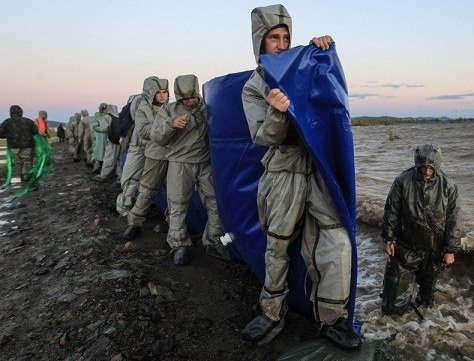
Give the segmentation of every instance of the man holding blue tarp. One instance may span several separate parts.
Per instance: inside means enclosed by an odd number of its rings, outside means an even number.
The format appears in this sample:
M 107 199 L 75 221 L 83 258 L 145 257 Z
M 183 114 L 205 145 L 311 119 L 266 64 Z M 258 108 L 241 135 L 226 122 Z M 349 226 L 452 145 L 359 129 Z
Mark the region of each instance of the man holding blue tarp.
M 350 291 L 351 275 L 351 243 L 346 229 L 341 221 L 337 210 L 323 178 L 315 166 L 296 129 L 292 124 L 287 112 L 291 101 L 279 88 L 270 89 L 265 81 L 261 63 L 244 86 L 242 100 L 252 139 L 255 143 L 271 147 L 262 159 L 265 170 L 260 180 L 258 190 L 258 205 L 260 222 L 267 236 L 265 259 L 266 271 L 264 285 L 260 295 L 260 305 L 262 313 L 249 322 L 242 332 L 244 338 L 262 343 L 270 342 L 283 328 L 286 311 L 286 297 L 288 293 L 287 275 L 289 266 L 288 246 L 298 235 L 302 233 L 302 254 L 313 282 L 311 293 L 315 317 L 321 326 L 321 335 L 342 348 L 360 348 L 360 340 L 346 316 L 346 306 Z M 290 48 L 291 32 L 291 18 L 283 5 L 274 5 L 254 9 L 251 14 L 253 47 L 257 62 L 261 53 L 277 54 Z M 327 49 L 332 41 L 329 35 L 311 40 L 318 48 Z

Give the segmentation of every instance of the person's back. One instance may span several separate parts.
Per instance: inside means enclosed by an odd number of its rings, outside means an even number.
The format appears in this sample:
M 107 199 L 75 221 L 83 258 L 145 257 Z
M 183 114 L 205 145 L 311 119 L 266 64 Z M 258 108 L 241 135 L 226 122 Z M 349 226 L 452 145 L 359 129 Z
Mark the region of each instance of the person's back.
M 23 117 L 23 110 L 18 105 L 13 105 L 10 109 L 10 118 L 6 119 L 0 126 L 0 138 L 6 138 L 8 147 L 11 148 L 30 148 L 34 147 L 34 141 L 33 136 L 38 133 L 37 128 L 33 120 L 29 118 Z
M 6 119 L 0 126 L 0 138 L 6 139 L 8 147 L 12 153 L 13 157 L 22 180 L 26 180 L 28 174 L 28 170 L 31 166 L 33 161 L 35 144 L 34 137 L 38 132 L 37 128 L 33 120 L 23 117 L 23 111 L 21 107 L 17 105 L 12 105 L 10 108 L 10 118 Z
M 57 129 L 57 135 L 60 141 L 60 142 L 64 142 L 65 134 L 65 130 L 61 123 Z

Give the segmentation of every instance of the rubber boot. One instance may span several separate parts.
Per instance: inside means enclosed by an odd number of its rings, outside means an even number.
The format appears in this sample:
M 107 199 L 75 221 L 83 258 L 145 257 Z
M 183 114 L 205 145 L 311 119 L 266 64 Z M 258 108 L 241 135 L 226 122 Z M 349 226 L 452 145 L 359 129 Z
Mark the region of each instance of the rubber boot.
M 361 344 L 360 338 L 353 328 L 349 323 L 347 319 L 341 317 L 332 325 L 324 325 L 321 330 L 321 336 L 325 338 L 337 346 L 344 349 L 356 349 L 360 348 Z
M 132 240 L 136 238 L 140 235 L 142 234 L 142 227 L 135 225 L 129 225 L 125 231 L 123 235 L 123 239 L 126 240 Z
M 185 265 L 189 263 L 190 261 L 189 255 L 186 247 L 178 247 L 174 253 L 173 257 L 173 261 L 174 265 L 179 266 Z
M 263 314 L 260 314 L 250 321 L 241 332 L 242 336 L 245 340 L 254 341 L 259 341 L 258 345 L 263 345 L 268 343 L 274 339 L 281 331 L 284 327 L 284 319 L 280 319 L 279 321 L 273 321 Z

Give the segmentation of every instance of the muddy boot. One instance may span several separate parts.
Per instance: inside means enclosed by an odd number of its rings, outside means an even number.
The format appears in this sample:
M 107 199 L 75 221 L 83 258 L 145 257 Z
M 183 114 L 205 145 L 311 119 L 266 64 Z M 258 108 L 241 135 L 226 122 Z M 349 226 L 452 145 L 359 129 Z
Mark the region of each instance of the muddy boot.
M 188 264 L 190 261 L 189 255 L 186 247 L 180 247 L 176 249 L 173 256 L 173 261 L 174 265 L 179 266 Z
M 224 246 L 219 244 L 217 245 L 210 245 L 206 246 L 206 254 L 207 254 L 212 257 L 226 261 L 228 261 L 232 260 L 232 256 L 230 254 L 229 250 Z
M 142 234 L 142 227 L 135 225 L 129 225 L 125 231 L 123 235 L 123 240 L 132 240 L 136 238 L 140 235 Z
M 103 178 L 99 175 L 97 175 L 91 178 L 91 179 L 96 182 L 102 183 L 106 181 L 106 178 Z
M 242 336 L 245 340 L 254 341 L 259 341 L 258 345 L 263 345 L 268 343 L 271 341 L 280 333 L 284 326 L 284 319 L 280 319 L 279 321 L 273 321 L 263 314 L 260 314 L 250 321 L 241 332 Z
M 355 331 L 352 326 L 348 323 L 347 319 L 341 317 L 332 325 L 324 325 L 321 330 L 321 336 L 325 338 L 337 346 L 344 349 L 357 349 L 361 347 L 361 342 L 360 338 Z

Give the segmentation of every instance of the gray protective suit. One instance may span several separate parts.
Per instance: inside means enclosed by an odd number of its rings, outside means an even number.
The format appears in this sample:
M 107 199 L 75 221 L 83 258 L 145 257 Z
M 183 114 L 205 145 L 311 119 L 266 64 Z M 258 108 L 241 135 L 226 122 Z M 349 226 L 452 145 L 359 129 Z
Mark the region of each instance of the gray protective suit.
M 128 215 L 128 221 L 129 225 L 133 225 L 142 226 L 149 208 L 152 202 L 154 194 L 166 177 L 168 162 L 166 156 L 166 149 L 150 139 L 151 128 L 157 114 L 162 105 L 158 105 L 154 99 L 158 90 L 164 90 L 168 91 L 168 79 L 159 79 L 157 83 L 158 87 L 152 89 L 139 106 L 135 116 L 135 128 L 138 134 L 145 144 L 145 161 L 143 171 L 139 182 L 138 195 L 135 203 Z
M 120 145 L 112 142 L 107 138 L 106 145 L 104 155 L 103 162 L 99 177 L 103 179 L 108 178 L 116 169 L 116 174 L 119 180 L 120 176 L 120 167 L 117 168 Z M 118 110 L 116 105 L 108 104 L 107 107 L 107 114 L 104 118 L 105 121 L 107 121 L 107 130 L 110 127 L 112 120 L 111 116 L 108 114 L 112 114 L 116 117 L 118 117 Z
M 81 110 L 81 120 L 78 127 L 78 134 L 79 140 L 82 145 L 83 152 L 85 155 L 86 161 L 89 165 L 92 161 L 92 145 L 93 143 L 91 134 L 91 130 L 90 126 L 91 120 L 87 110 Z
M 435 283 L 444 252 L 453 253 L 460 248 L 460 241 L 462 230 L 457 186 L 450 177 L 440 170 L 441 160 L 441 149 L 428 144 L 415 148 L 415 166 L 401 173 L 395 180 L 388 195 L 385 206 L 382 231 L 382 236 L 385 241 L 392 241 L 396 242 L 395 256 L 390 258 L 387 263 L 384 280 L 383 300 L 382 309 L 385 314 L 403 314 L 408 310 L 414 290 L 415 281 L 420 285 L 419 294 L 421 303 L 428 305 L 432 302 Z M 420 170 L 420 166 L 431 166 L 435 171 L 432 177 L 425 180 Z
M 188 205 L 193 191 L 196 186 L 208 214 L 208 221 L 202 239 L 204 245 L 216 246 L 220 244 L 219 238 L 221 231 L 217 210 L 217 206 L 211 170 L 206 118 L 206 109 L 199 92 L 198 78 L 193 75 L 183 75 L 175 78 L 174 89 L 176 102 L 162 107 L 157 116 L 157 120 L 153 123 L 151 137 L 158 145 L 167 147 L 166 155 L 169 161 L 167 177 L 167 194 L 169 213 L 169 228 L 167 240 L 172 249 L 191 245 L 191 239 L 186 227 L 185 218 Z M 179 116 L 188 114 L 187 123 L 184 129 L 176 129 L 172 127 L 172 121 Z M 198 98 L 200 103 L 188 109 L 181 100 L 186 98 Z
M 133 200 L 138 190 L 138 185 L 142 174 L 145 161 L 145 150 L 146 142 L 142 140 L 136 127 L 134 127 L 129 144 L 126 159 L 122 170 L 121 183 L 122 192 L 117 196 L 116 206 L 117 212 L 123 216 L 127 216 L 133 205 Z M 154 96 L 158 87 L 159 78 L 155 76 L 150 76 L 144 80 L 142 94 L 135 96 L 130 100 L 132 103 L 130 109 L 132 119 L 136 122 L 136 113 L 140 104 L 143 100 Z
M 289 266 L 288 245 L 302 232 L 302 254 L 313 282 L 311 299 L 314 303 L 315 317 L 324 324 L 332 325 L 339 317 L 345 316 L 345 307 L 350 293 L 351 263 L 351 244 L 346 230 L 341 223 L 339 216 L 329 192 L 324 182 L 286 113 L 282 113 L 268 104 L 266 100 L 269 89 L 263 78 L 260 64 L 245 85 L 242 94 L 243 105 L 252 139 L 255 143 L 271 147 L 262 160 L 265 169 L 258 186 L 258 205 L 260 222 L 267 236 L 267 244 L 265 256 L 266 271 L 265 282 L 260 297 L 260 305 L 265 315 L 273 321 L 278 321 L 285 316 L 286 310 L 285 298 L 288 292 L 287 275 Z M 281 4 L 255 9 L 252 13 L 252 25 L 253 47 L 257 61 L 263 46 L 262 42 L 268 31 L 279 25 L 286 25 L 291 36 L 291 19 L 285 8 Z

